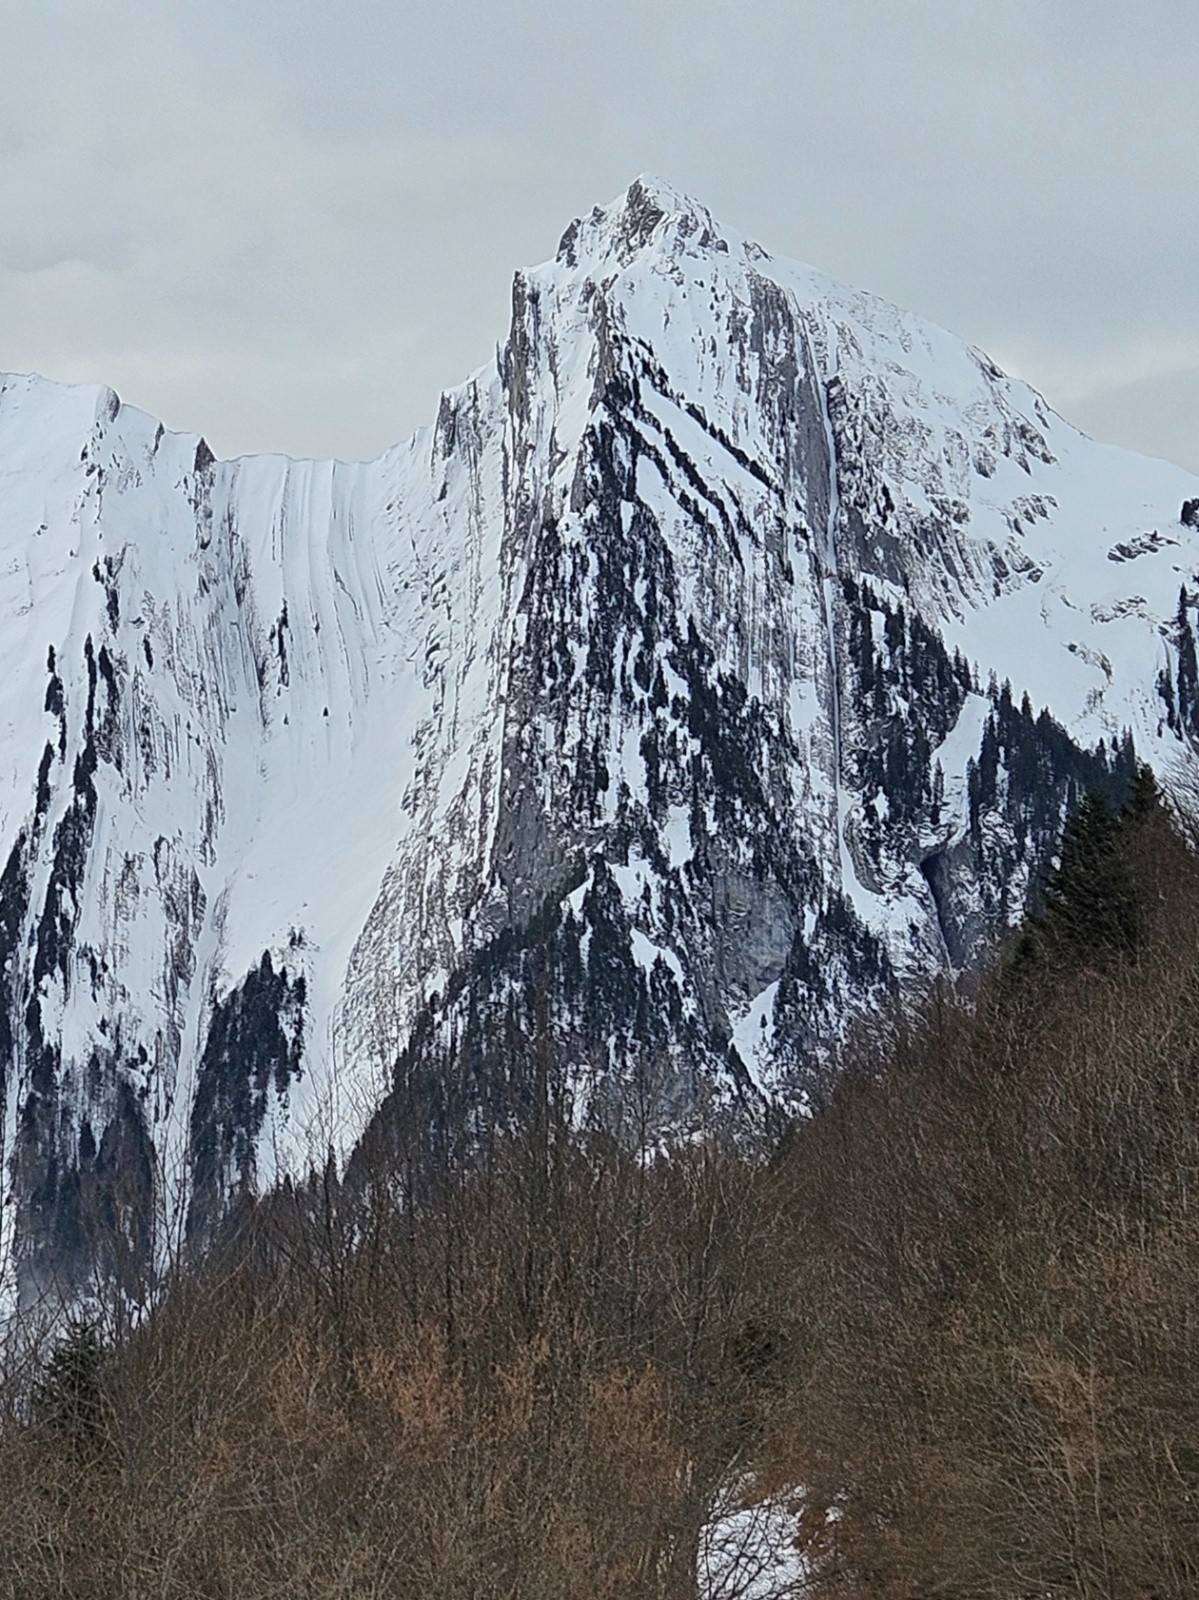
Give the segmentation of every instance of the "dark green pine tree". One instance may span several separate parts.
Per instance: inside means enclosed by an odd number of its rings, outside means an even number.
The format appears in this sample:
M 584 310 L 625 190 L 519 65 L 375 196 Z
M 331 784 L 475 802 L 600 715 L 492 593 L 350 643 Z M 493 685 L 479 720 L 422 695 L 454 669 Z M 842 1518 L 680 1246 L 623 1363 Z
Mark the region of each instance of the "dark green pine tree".
M 48 1358 L 34 1391 L 33 1406 L 35 1419 L 65 1440 L 76 1455 L 83 1459 L 95 1459 L 103 1447 L 105 1416 L 103 1377 L 106 1354 L 94 1324 L 85 1320 L 74 1320 L 69 1323 L 65 1334 Z
M 1136 769 L 1123 812 L 1124 822 L 1134 824 L 1145 821 L 1159 813 L 1162 799 L 1161 792 L 1150 766 L 1141 763 Z M 1126 734 L 1126 748 L 1131 748 L 1131 737 Z
M 1099 791 L 1090 791 L 1064 829 L 1058 864 L 1045 890 L 1040 930 L 1052 952 L 1090 962 L 1130 956 L 1135 946 L 1135 912 L 1131 882 L 1120 847 L 1121 824 Z
M 1197 662 L 1195 633 L 1189 616 L 1190 604 L 1185 584 L 1180 590 L 1175 631 L 1178 661 L 1177 670 L 1177 696 L 1178 714 L 1182 730 L 1192 733 L 1199 731 L 1199 662 Z
M 1058 864 L 1046 888 L 1038 933 L 1051 952 L 1091 966 L 1134 957 L 1140 942 L 1141 919 L 1134 854 L 1136 842 L 1161 814 L 1161 795 L 1150 767 L 1141 764 L 1134 773 L 1126 803 L 1116 814 L 1099 791 L 1090 791 L 1064 830 Z
M 1042 891 L 1040 910 L 1028 918 L 1005 959 L 1000 992 L 1012 994 L 1011 984 L 1019 984 L 1048 969 L 1102 967 L 1135 958 L 1141 941 L 1142 913 L 1137 877 L 1137 850 L 1144 847 L 1147 831 L 1165 819 L 1159 790 L 1150 768 L 1141 764 L 1132 775 L 1128 798 L 1120 811 L 1114 813 L 1101 790 L 1091 790 L 1065 825 L 1057 861 Z

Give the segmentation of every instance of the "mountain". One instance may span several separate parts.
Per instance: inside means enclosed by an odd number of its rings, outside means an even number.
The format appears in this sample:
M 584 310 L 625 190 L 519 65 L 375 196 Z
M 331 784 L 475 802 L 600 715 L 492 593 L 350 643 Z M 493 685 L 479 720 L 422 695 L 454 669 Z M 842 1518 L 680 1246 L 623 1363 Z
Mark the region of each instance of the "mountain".
M 0 738 L 0 1080 L 5 1116 L 3 1260 L 25 1295 L 150 1258 L 155 1229 L 207 1231 L 238 1191 L 351 1149 L 379 1119 L 474 1117 L 527 1100 L 547 1052 L 576 1102 L 665 1125 L 712 1096 L 740 1115 L 808 1096 L 821 1051 L 872 998 L 969 962 L 1021 911 L 1070 805 L 1091 786 L 1121 795 L 1138 758 L 1172 782 L 1192 772 L 1199 724 L 1199 479 L 1083 437 L 979 352 L 918 318 L 767 253 L 664 184 L 646 178 L 566 231 L 553 262 L 515 277 L 510 331 L 495 360 L 442 399 L 435 424 L 370 464 L 215 459 L 203 439 L 173 434 L 108 391 L 11 376 L 0 381 Z

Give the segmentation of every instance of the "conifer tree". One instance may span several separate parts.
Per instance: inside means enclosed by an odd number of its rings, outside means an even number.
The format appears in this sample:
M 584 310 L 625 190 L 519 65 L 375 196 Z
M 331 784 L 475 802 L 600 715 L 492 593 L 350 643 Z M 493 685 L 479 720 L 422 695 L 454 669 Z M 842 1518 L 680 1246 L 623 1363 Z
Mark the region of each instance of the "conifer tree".
M 1194 732 L 1199 711 L 1199 663 L 1197 659 L 1195 634 L 1190 618 L 1190 598 L 1184 585 L 1180 590 L 1176 619 L 1175 634 L 1178 660 L 1177 673 L 1177 695 L 1179 720 L 1183 731 Z
M 1124 816 L 1127 821 L 1136 822 L 1143 821 L 1159 812 L 1161 804 L 1161 792 L 1151 769 L 1147 764 L 1140 764 L 1137 769 L 1130 788 L 1129 796 L 1124 809 Z
M 65 1440 L 77 1455 L 84 1458 L 93 1458 L 101 1446 L 104 1418 L 103 1374 L 105 1351 L 94 1324 L 83 1319 L 71 1321 L 63 1338 L 50 1355 L 34 1391 L 33 1404 L 35 1418 Z
M 1134 922 L 1125 867 L 1119 852 L 1120 824 L 1099 792 L 1090 791 L 1064 829 L 1058 864 L 1045 890 L 1041 932 L 1054 955 L 1102 961 L 1130 954 L 1134 941 Z
M 1064 829 L 1058 864 L 1044 892 L 1044 908 L 1035 932 L 1053 955 L 1092 966 L 1134 957 L 1140 940 L 1140 916 L 1133 850 L 1138 835 L 1160 811 L 1161 795 L 1151 770 L 1142 764 L 1135 772 L 1127 801 L 1119 812 L 1113 813 L 1101 791 L 1090 791 Z

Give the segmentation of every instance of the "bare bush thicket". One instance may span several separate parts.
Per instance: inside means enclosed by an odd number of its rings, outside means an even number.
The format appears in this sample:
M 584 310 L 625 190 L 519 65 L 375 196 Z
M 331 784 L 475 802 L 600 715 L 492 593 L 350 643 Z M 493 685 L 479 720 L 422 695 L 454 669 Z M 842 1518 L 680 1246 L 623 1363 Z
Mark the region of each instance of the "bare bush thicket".
M 390 1140 L 384 1165 L 357 1162 L 352 1184 L 328 1170 L 251 1208 L 194 1270 L 181 1271 L 159 1308 L 87 1370 L 100 1395 L 89 1407 L 86 1451 L 71 1427 L 14 1406 L 0 1434 L 0 1592 L 14 1596 L 460 1596 L 692 1596 L 701 1529 L 753 1427 L 759 1384 L 743 1356 L 773 1297 L 752 1239 L 769 1235 L 770 1174 L 714 1141 L 695 1141 L 669 1161 L 603 1131 L 581 1134 L 557 1115 L 476 1147 L 471 1163 L 443 1149 L 439 1182 L 415 1198 Z
M 1066 890 L 968 1003 L 939 995 L 914 1019 L 900 1018 L 850 1064 L 834 1107 L 800 1136 L 790 1158 L 791 1233 L 809 1266 L 797 1277 L 787 1404 L 777 1412 L 788 1473 L 808 1485 L 810 1530 L 829 1553 L 821 1592 L 884 1599 L 940 1595 L 979 1600 L 1183 1600 L 1199 1592 L 1199 1233 L 1199 862 L 1160 807 L 1146 795 L 1094 861 L 1081 854 L 1088 882 Z
M 649 1115 L 620 1130 L 582 1127 L 555 1087 L 545 1019 L 530 1022 L 536 1093 L 523 1123 L 461 1142 L 442 1132 L 415 1099 L 366 1141 L 348 1176 L 328 1169 L 255 1205 L 172 1285 L 150 1316 L 99 1350 L 86 1338 L 43 1367 L 37 1405 L 15 1384 L 0 1426 L 0 1593 L 15 1597 L 427 1597 L 691 1600 L 713 1544 L 702 1532 L 715 1513 L 761 1569 L 760 1531 L 786 1514 L 807 1566 L 798 1590 L 816 1600 L 1192 1600 L 1199 1591 L 1199 882 L 1194 847 L 1143 785 L 1129 813 L 1115 823 L 1092 807 L 1070 836 L 1044 913 L 966 994 L 942 987 L 914 1012 L 897 1009 L 856 1035 L 827 1108 L 764 1154 L 703 1138 L 652 1152 Z M 718 1593 L 733 1600 L 740 1579 L 725 1566 Z

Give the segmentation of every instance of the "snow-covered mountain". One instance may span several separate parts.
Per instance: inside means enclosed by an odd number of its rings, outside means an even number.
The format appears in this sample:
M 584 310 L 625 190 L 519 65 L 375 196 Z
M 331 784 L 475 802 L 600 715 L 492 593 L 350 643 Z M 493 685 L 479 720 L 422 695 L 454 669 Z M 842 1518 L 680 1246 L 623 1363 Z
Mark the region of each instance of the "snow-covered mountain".
M 1096 782 L 1118 792 L 1137 756 L 1164 774 L 1191 763 L 1198 726 L 1199 481 L 1179 469 L 1089 441 L 977 351 L 915 317 L 765 252 L 662 183 L 645 179 L 568 229 L 552 262 L 515 278 L 511 328 L 494 361 L 442 400 L 436 423 L 371 464 L 214 459 L 203 440 L 171 434 L 110 392 L 11 376 L 0 381 L 0 739 L 0 1071 L 4 1116 L 4 1257 L 28 1288 L 79 1276 L 114 1232 L 139 1256 L 156 1218 L 204 1229 L 236 1188 L 352 1144 L 400 1085 L 479 1106 L 522 1093 L 515 1037 L 539 1033 L 579 1090 L 612 1107 L 653 1090 L 656 1116 L 672 1116 L 709 1089 L 734 1101 L 802 1094 L 814 1050 L 880 989 L 968 961 L 1021 906 L 1072 795 Z

